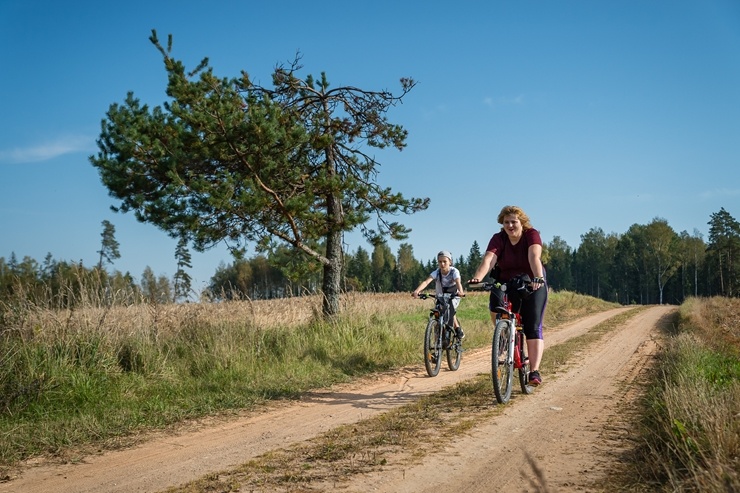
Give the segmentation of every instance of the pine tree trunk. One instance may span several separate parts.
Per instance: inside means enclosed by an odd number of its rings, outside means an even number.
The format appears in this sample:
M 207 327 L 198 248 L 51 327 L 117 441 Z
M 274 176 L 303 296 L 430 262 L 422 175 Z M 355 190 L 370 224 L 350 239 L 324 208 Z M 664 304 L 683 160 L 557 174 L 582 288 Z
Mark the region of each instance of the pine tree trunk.
M 329 262 L 324 265 L 323 274 L 323 305 L 322 309 L 324 317 L 332 317 L 339 314 L 340 310 L 341 278 L 343 257 L 342 252 L 342 235 L 340 231 L 336 231 L 327 235 L 326 251 L 326 255 Z

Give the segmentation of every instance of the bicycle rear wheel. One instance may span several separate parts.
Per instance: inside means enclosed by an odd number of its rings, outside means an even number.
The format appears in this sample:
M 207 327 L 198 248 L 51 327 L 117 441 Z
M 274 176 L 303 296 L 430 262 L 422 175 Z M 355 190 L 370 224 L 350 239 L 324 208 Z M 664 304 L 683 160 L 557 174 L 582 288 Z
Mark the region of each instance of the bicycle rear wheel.
M 429 376 L 433 377 L 437 375 L 441 366 L 442 354 L 442 350 L 440 346 L 440 335 L 441 327 L 438 320 L 434 318 L 430 318 L 426 328 L 424 342 L 424 361 L 426 370 Z
M 455 371 L 459 368 L 461 360 L 463 350 L 462 349 L 462 342 L 455 336 L 454 329 L 449 330 L 450 345 L 446 350 L 446 354 L 448 366 L 451 371 Z
M 517 341 L 515 350 L 519 352 L 519 359 L 521 362 L 521 366 L 518 370 L 519 378 L 521 389 L 524 394 L 530 394 L 534 391 L 534 387 L 530 385 L 528 381 L 530 370 L 530 366 L 527 349 L 526 339 L 524 335 L 521 331 L 517 331 L 516 339 Z
M 511 352 L 512 326 L 510 320 L 500 320 L 496 322 L 492 343 L 492 379 L 494 391 L 496 398 L 499 403 L 504 404 L 508 402 L 511 396 L 513 377 L 513 356 Z

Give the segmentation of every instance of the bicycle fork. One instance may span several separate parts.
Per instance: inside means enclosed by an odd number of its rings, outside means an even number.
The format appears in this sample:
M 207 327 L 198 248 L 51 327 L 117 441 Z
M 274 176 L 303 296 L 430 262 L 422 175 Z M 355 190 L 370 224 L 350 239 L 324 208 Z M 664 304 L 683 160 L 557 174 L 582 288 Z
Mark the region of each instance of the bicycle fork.
M 509 342 L 508 340 L 509 349 L 506 363 L 510 368 L 513 366 L 517 368 L 516 363 L 517 365 L 518 355 L 516 349 L 515 341 L 517 330 L 515 325 L 510 319 L 509 324 Z

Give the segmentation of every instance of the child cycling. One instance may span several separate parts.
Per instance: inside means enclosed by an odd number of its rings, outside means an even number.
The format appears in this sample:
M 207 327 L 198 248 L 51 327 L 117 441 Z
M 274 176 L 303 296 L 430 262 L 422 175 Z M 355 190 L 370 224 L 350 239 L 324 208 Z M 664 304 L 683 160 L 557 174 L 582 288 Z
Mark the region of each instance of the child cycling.
M 418 297 L 421 291 L 432 281 L 436 281 L 436 295 L 440 296 L 444 293 L 454 294 L 451 300 L 451 313 L 456 335 L 459 340 L 463 339 L 465 335 L 459 322 L 456 315 L 456 310 L 464 293 L 461 280 L 461 275 L 458 269 L 452 266 L 452 254 L 448 251 L 440 251 L 437 255 L 438 268 L 433 271 L 425 280 L 421 282 L 411 296 Z

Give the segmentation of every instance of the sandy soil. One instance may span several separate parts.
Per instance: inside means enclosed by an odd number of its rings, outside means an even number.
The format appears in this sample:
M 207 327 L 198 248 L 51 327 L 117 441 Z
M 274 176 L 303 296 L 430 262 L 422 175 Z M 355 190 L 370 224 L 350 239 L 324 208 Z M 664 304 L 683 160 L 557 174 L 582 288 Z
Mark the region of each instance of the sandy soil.
M 538 491 L 536 470 L 540 470 L 550 491 L 588 491 L 591 484 L 605 473 L 615 458 L 612 450 L 619 447 L 619 402 L 632 398 L 634 380 L 647 366 L 657 347 L 652 333 L 676 307 L 657 306 L 643 312 L 581 357 L 579 364 L 554 376 L 543 374 L 546 382 L 531 396 L 520 396 L 516 390 L 504 413 L 426 458 L 419 466 L 403 469 L 386 468 L 381 472 L 358 477 L 340 487 L 343 491 L 418 492 L 447 489 L 466 492 L 513 491 Z M 458 372 L 442 371 L 436 378 L 428 378 L 422 366 L 315 393 L 295 403 L 276 405 L 266 410 L 226 421 L 203 423 L 196 429 L 175 434 L 154 436 L 134 448 L 85 457 L 69 464 L 32 463 L 0 485 L 0 492 L 62 493 L 67 492 L 154 492 L 189 481 L 214 471 L 229 469 L 268 451 L 311 438 L 334 427 L 367 418 L 473 376 L 490 371 L 490 348 L 466 352 Z M 546 343 L 551 346 L 578 335 L 626 308 L 620 308 L 585 318 L 546 335 Z

